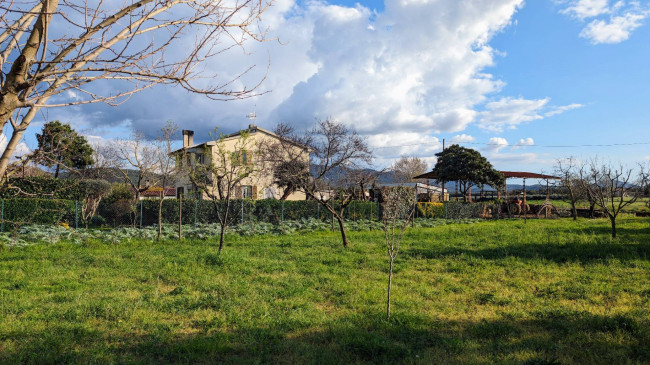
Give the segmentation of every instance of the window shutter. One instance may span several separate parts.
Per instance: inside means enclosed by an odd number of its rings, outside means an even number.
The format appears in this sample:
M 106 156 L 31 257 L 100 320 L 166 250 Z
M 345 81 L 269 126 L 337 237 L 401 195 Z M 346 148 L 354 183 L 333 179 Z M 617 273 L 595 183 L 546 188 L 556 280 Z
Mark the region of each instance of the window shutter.
M 240 185 L 237 185 L 235 189 L 235 198 L 240 199 L 242 198 L 242 189 Z
M 252 198 L 253 200 L 257 200 L 258 198 L 257 196 L 258 192 L 257 187 L 258 186 L 254 185 L 252 187 Z

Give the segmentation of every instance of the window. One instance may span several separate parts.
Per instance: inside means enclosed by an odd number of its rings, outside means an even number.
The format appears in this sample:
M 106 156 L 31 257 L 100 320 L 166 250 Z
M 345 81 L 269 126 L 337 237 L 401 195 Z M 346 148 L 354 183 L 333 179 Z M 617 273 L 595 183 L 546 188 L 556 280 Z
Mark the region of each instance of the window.
M 242 155 L 241 162 L 243 164 L 247 164 L 247 153 L 246 151 L 242 151 Z
M 205 162 L 205 154 L 201 153 L 197 153 L 196 156 L 196 162 L 199 164 L 204 164 Z
M 248 185 L 244 185 L 241 190 L 242 192 L 242 198 L 252 198 L 252 186 Z

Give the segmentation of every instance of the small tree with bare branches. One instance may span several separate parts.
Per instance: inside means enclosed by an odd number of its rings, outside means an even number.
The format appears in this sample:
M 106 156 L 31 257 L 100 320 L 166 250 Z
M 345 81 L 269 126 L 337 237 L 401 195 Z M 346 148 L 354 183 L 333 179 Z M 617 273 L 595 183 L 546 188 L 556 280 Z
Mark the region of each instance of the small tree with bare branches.
M 577 209 L 576 207 L 579 202 L 587 199 L 586 193 L 584 187 L 585 185 L 581 183 L 579 171 L 580 168 L 575 158 L 570 157 L 565 159 L 557 159 L 555 166 L 555 175 L 559 177 L 560 188 L 566 192 L 566 199 L 571 206 L 571 215 L 573 220 L 577 220 Z
M 168 121 L 161 129 L 158 137 L 154 144 L 155 148 L 154 154 L 153 169 L 160 187 L 160 194 L 158 198 L 158 225 L 157 240 L 160 240 L 162 233 L 162 209 L 165 196 L 165 190 L 168 184 L 172 182 L 177 172 L 176 165 L 176 158 L 172 153 L 173 150 L 172 145 L 174 136 L 179 128 L 172 121 Z M 182 235 L 179 231 L 179 237 Z
M 142 132 L 134 131 L 128 139 L 122 139 L 113 141 L 110 147 L 103 150 L 106 156 L 111 162 L 112 167 L 117 170 L 118 175 L 122 177 L 126 183 L 130 185 L 134 192 L 136 201 L 140 199 L 140 194 L 156 184 L 155 167 L 156 169 L 156 158 L 158 149 L 152 141 L 147 140 Z M 130 172 L 135 171 L 135 173 Z
M 212 149 L 209 160 L 202 163 L 198 161 L 191 161 L 187 166 L 189 178 L 196 187 L 212 201 L 220 224 L 220 239 L 218 252 L 221 252 L 224 246 L 225 231 L 230 223 L 231 215 L 231 201 L 235 198 L 242 198 L 242 196 L 236 196 L 236 188 L 240 186 L 242 181 L 256 172 L 259 168 L 252 153 L 257 150 L 250 139 L 248 132 L 241 132 L 233 144 L 227 144 L 225 135 L 221 134 Z M 181 161 L 188 161 L 187 156 L 182 156 Z
M 309 182 L 305 183 L 302 187 L 308 197 L 316 201 L 333 215 L 338 223 L 341 234 L 343 246 L 347 247 L 349 243 L 346 234 L 343 213 L 346 206 L 350 204 L 355 195 L 351 187 L 357 186 L 355 182 L 350 180 L 350 172 L 361 169 L 372 162 L 372 155 L 366 141 L 353 130 L 340 123 L 328 119 L 318 123 L 316 127 L 310 131 L 311 149 L 310 159 L 314 168 L 313 177 Z
M 604 163 L 600 164 L 593 160 L 588 166 L 583 167 L 580 171 L 580 181 L 583 187 L 593 199 L 594 203 L 606 214 L 610 221 L 611 225 L 611 234 L 612 238 L 616 238 L 617 234 L 616 225 L 616 220 L 621 211 L 626 207 L 637 201 L 643 190 L 643 186 L 647 183 L 646 179 L 641 178 L 635 181 L 633 174 L 633 169 L 623 167 L 622 165 L 614 166 L 610 163 Z M 642 171 L 641 177 L 645 176 Z
M 396 187 L 385 188 L 381 190 L 382 208 L 382 218 L 385 242 L 389 261 L 386 316 L 390 319 L 391 301 L 391 290 L 394 262 L 399 252 L 401 242 L 405 232 L 411 221 L 415 210 L 416 198 L 415 189 L 409 187 L 400 186 Z

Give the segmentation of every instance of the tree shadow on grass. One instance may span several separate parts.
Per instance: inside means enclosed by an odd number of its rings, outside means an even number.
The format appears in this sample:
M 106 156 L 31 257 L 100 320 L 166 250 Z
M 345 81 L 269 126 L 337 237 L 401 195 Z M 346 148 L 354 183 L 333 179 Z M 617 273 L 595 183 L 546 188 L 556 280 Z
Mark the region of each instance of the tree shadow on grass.
M 640 320 L 630 315 L 605 316 L 559 309 L 551 309 L 530 314 L 526 319 L 504 318 L 474 322 L 447 320 L 397 313 L 388 322 L 379 314 L 362 314 L 346 318 L 336 318 L 331 322 L 321 326 L 291 325 L 280 321 L 272 328 L 238 327 L 226 332 L 205 327 L 188 333 L 161 330 L 132 336 L 90 331 L 76 331 L 61 325 L 54 325 L 47 333 L 19 333 L 3 334 L 0 343 L 0 362 L 13 363 L 77 363 L 100 362 L 135 363 L 305 363 L 326 364 L 349 363 L 492 363 L 497 362 L 539 364 L 564 363 L 605 363 L 650 362 L 650 333 L 647 319 Z M 13 343 L 14 351 L 2 343 Z
M 478 247 L 473 247 L 465 245 L 461 247 L 435 244 L 427 244 L 423 242 L 405 247 L 403 251 L 406 257 L 435 259 L 461 255 L 466 255 L 486 259 L 503 259 L 509 257 L 513 257 L 525 259 L 543 259 L 560 263 L 577 261 L 585 263 L 610 259 L 616 259 L 624 261 L 643 259 L 647 261 L 650 257 L 650 229 L 637 228 L 619 228 L 620 238 L 614 241 L 609 238 L 609 227 L 596 226 L 592 227 L 566 228 L 552 228 L 547 230 L 545 236 L 538 233 L 531 233 L 530 237 L 526 237 L 525 233 L 518 237 L 519 242 L 513 243 L 496 241 L 499 237 L 495 236 L 495 242 Z

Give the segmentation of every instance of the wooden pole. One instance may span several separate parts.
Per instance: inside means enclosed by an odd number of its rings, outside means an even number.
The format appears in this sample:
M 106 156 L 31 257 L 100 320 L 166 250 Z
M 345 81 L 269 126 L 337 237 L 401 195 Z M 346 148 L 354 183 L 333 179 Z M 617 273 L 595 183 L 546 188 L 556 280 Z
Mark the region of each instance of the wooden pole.
M 178 231 L 178 235 L 179 241 L 182 240 L 182 200 L 183 194 L 179 194 L 179 210 Z

